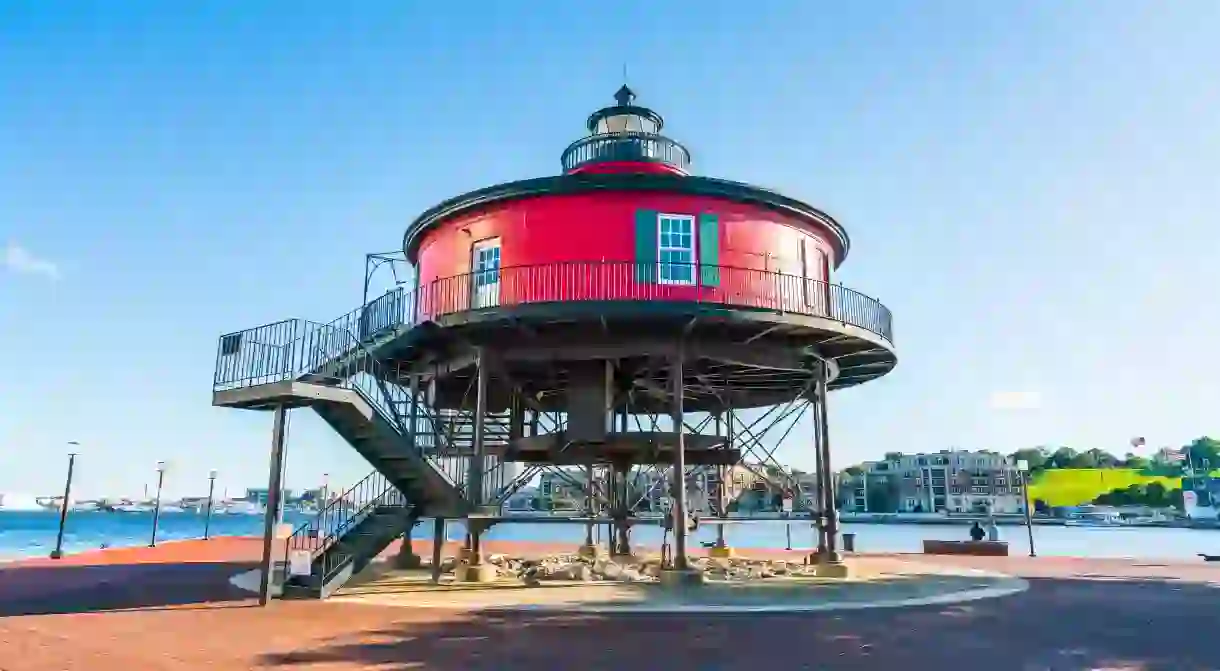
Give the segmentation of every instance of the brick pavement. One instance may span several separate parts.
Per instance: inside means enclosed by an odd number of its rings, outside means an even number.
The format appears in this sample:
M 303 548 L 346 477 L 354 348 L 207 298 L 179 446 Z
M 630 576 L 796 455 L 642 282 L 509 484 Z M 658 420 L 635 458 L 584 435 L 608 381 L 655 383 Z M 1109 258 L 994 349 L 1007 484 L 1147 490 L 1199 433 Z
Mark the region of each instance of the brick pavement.
M 173 563 L 147 565 L 108 577 L 111 596 L 144 596 L 144 601 L 184 601 L 169 605 L 142 605 L 126 611 L 0 617 L 0 668 L 4 671 L 258 669 L 448 669 L 510 671 L 517 669 L 664 669 L 668 671 L 734 669 L 760 664 L 790 669 L 874 669 L 985 666 L 991 671 L 1126 669 L 1177 671 L 1220 668 L 1220 647 L 1213 643 L 1220 593 L 1220 570 L 1200 564 L 1009 558 L 1003 566 L 1030 577 L 1031 590 L 1016 596 L 947 606 L 793 615 L 649 615 L 501 614 L 311 602 L 278 602 L 263 610 L 215 582 L 232 563 L 218 559 L 186 569 Z M 17 580 L 8 572 L 47 567 L 0 567 L 0 606 L 26 597 L 10 598 Z M 185 598 L 183 581 L 213 586 L 214 596 L 200 588 L 193 602 Z M 78 600 L 91 596 L 87 579 L 66 581 Z M 95 558 L 89 566 L 50 569 L 56 571 L 95 571 L 108 566 Z M 1002 562 L 952 558 L 959 563 L 995 569 Z M 136 585 L 148 580 L 160 581 L 145 589 Z M 201 573 L 160 573 L 188 569 Z

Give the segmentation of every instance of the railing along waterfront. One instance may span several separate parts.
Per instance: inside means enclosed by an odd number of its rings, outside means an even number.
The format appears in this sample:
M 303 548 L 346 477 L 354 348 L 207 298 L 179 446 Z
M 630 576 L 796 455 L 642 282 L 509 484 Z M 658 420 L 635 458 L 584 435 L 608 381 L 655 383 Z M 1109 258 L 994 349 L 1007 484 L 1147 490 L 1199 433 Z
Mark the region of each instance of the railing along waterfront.
M 537 303 L 574 302 L 671 301 L 760 310 L 827 319 L 862 329 L 893 342 L 892 313 L 877 300 L 837 284 L 778 272 L 718 265 L 605 261 L 577 261 L 546 264 L 515 266 L 436 279 L 411 290 L 397 288 L 327 324 L 291 319 L 221 336 L 213 388 L 219 391 L 297 378 L 310 373 L 333 377 L 364 372 L 376 364 L 363 348 L 420 323 L 457 313 Z M 393 410 L 410 408 L 407 391 L 400 389 L 385 400 Z M 359 387 L 366 393 L 381 392 L 371 379 Z
M 562 169 L 567 172 L 591 163 L 644 161 L 665 163 L 686 172 L 690 169 L 691 158 L 688 150 L 678 142 L 659 135 L 637 132 L 623 132 L 593 135 L 578 140 L 567 147 L 561 155 Z

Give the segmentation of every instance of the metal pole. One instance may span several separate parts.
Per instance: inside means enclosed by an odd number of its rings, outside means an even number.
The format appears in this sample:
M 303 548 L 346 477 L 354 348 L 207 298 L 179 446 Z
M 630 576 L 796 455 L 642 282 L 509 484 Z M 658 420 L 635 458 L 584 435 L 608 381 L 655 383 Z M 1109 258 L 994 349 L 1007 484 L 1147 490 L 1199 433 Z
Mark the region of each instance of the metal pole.
M 475 409 L 472 462 L 468 477 L 469 484 L 467 498 L 477 512 L 482 512 L 481 508 L 484 502 L 484 484 L 483 477 L 486 466 L 485 447 L 485 417 L 487 413 L 487 398 L 490 368 L 486 350 L 480 348 L 477 357 L 476 400 Z M 471 524 L 470 528 L 478 530 L 471 533 L 470 554 L 470 564 L 476 566 L 482 563 L 481 546 L 481 535 L 483 528 Z
M 213 470 L 209 472 L 209 489 L 208 500 L 206 506 L 206 514 L 205 521 L 204 540 L 210 539 L 210 522 L 212 515 L 214 496 L 214 488 L 217 472 Z
M 814 460 L 815 477 L 814 482 L 814 498 L 816 509 L 815 525 L 816 529 L 816 553 L 819 560 L 827 556 L 826 517 L 826 511 L 823 493 L 823 471 L 821 450 L 822 440 L 822 435 L 820 415 L 820 404 L 817 399 L 816 386 L 810 407 L 811 422 L 813 427 Z
M 431 579 L 434 584 L 439 584 L 442 576 L 442 555 L 446 539 L 446 522 L 444 518 L 439 516 L 434 518 L 434 528 L 432 554 L 432 572 Z
M 372 270 L 369 268 L 372 262 L 373 254 L 366 254 L 366 269 L 364 278 L 362 308 L 368 305 L 368 293 Z
M 260 606 L 266 606 L 270 599 L 272 570 L 273 566 L 273 542 L 278 509 L 282 492 L 282 479 L 285 444 L 285 429 L 287 409 L 284 405 L 278 405 L 274 412 L 270 472 L 267 504 L 264 516 L 264 537 L 259 602 Z
M 1025 503 L 1024 508 L 1030 552 L 1029 557 L 1037 557 L 1036 553 L 1032 528 L 1032 516 L 1028 486 L 1030 477 L 1030 472 L 1027 470 L 1021 472 L 1023 496 Z
M 594 545 L 594 523 L 591 521 L 594 516 L 594 491 L 593 468 L 591 462 L 585 466 L 586 489 L 585 514 L 589 520 L 585 525 L 585 547 L 591 547 Z
M 837 538 L 839 531 L 838 514 L 835 500 L 829 442 L 827 395 L 828 389 L 827 368 L 823 362 L 817 365 L 818 374 L 816 385 L 816 392 L 819 409 L 818 414 L 821 438 L 822 496 L 826 521 L 825 530 L 827 554 L 825 559 L 832 563 L 840 563 L 842 559 L 837 547 Z
M 156 547 L 156 537 L 158 529 L 161 504 L 161 499 L 165 467 L 164 462 L 157 462 L 158 479 L 152 528 L 152 532 L 149 547 Z
M 786 550 L 792 550 L 791 525 L 790 523 L 786 523 L 785 527 L 786 533 Z
M 718 515 L 723 521 L 727 516 L 728 494 L 728 485 L 726 481 L 730 476 L 729 469 L 723 463 L 717 466 L 719 483 L 717 494 L 717 503 Z M 728 414 L 728 426 L 722 431 L 722 413 L 717 413 L 715 417 L 716 427 L 716 435 L 721 436 L 727 434 L 725 446 L 726 451 L 731 448 L 732 432 L 731 426 L 732 416 L 731 409 Z M 725 533 L 725 525 L 722 523 L 717 526 L 715 547 L 726 548 Z
M 683 428 L 684 412 L 683 351 L 680 345 L 671 366 L 671 416 L 676 441 L 673 459 L 674 543 L 673 566 L 676 571 L 688 570 L 686 551 L 687 529 L 687 508 L 685 478 L 685 444 Z
M 61 506 L 59 525 L 55 549 L 51 553 L 50 558 L 57 559 L 63 557 L 62 546 L 64 533 L 69 503 L 72 480 L 73 480 L 74 462 L 77 453 L 69 453 L 69 462 L 63 498 Z M 75 442 L 71 442 L 70 445 L 79 445 Z

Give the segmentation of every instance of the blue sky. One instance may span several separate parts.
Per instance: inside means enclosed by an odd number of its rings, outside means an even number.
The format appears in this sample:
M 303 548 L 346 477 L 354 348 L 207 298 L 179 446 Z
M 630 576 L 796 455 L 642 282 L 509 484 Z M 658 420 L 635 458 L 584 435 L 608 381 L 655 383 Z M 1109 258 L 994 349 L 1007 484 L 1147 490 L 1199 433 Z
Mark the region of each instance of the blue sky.
M 61 484 L 67 440 L 81 441 L 79 495 L 138 494 L 159 458 L 170 460 L 169 492 L 202 493 L 211 467 L 231 493 L 264 483 L 271 417 L 208 405 L 217 335 L 286 317 L 329 319 L 359 304 L 363 253 L 393 249 L 410 219 L 436 201 L 490 183 L 557 172 L 559 153 L 619 85 L 624 61 L 641 101 L 665 114 L 669 133 L 692 148 L 698 172 L 777 188 L 835 214 L 853 236 L 853 252 L 838 277 L 893 309 L 901 363 L 889 378 L 832 396 L 832 446 L 841 465 L 883 453 L 959 447 L 1005 449 L 1048 443 L 1122 450 L 1130 437 L 1143 434 L 1152 448 L 1220 432 L 1216 292 L 1220 199 L 1219 4 L 1212 2 L 796 2 L 426 3 L 220 2 L 28 2 L 0 5 L 0 346 L 9 357 L 0 385 L 0 491 L 52 494 Z M 308 411 L 293 415 L 288 484 L 350 483 L 370 469 Z M 796 441 L 779 458 L 808 466 L 810 452 Z

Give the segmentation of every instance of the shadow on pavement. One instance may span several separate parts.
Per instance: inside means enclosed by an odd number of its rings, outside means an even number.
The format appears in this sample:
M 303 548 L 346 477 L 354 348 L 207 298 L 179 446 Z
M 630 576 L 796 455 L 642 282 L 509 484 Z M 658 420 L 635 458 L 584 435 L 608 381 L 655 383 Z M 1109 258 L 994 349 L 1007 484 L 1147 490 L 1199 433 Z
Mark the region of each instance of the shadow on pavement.
M 585 615 L 574 613 L 434 613 L 445 621 L 411 622 L 336 639 L 322 648 L 262 656 L 261 664 L 272 667 L 319 665 L 404 669 L 413 668 L 510 671 L 514 669 L 664 669 L 668 671 L 752 668 L 764 664 L 770 668 L 818 669 L 983 668 L 993 671 L 1081 671 L 1099 669 L 1137 669 L 1141 671 L 1185 671 L 1220 668 L 1220 647 L 1214 642 L 1220 590 L 1205 583 L 1156 580 L 1033 579 L 1029 591 L 1013 596 L 950 605 L 805 614 L 673 615 Z
M 152 609 L 195 604 L 232 604 L 249 599 L 250 595 L 228 584 L 229 576 L 257 566 L 249 563 L 210 562 L 189 564 L 145 564 L 12 566 L 0 568 L 0 617 L 76 613 L 131 609 Z

